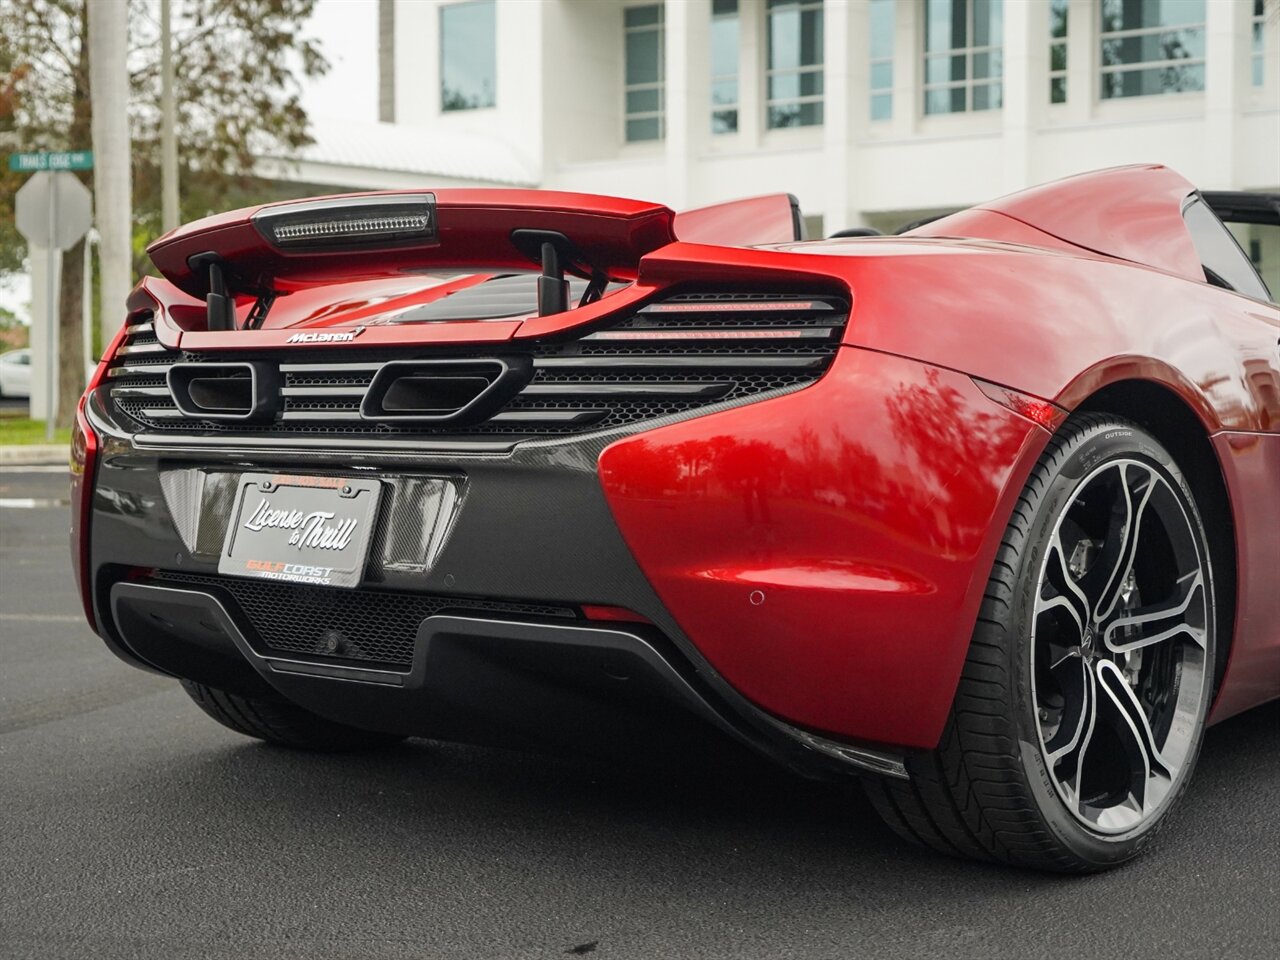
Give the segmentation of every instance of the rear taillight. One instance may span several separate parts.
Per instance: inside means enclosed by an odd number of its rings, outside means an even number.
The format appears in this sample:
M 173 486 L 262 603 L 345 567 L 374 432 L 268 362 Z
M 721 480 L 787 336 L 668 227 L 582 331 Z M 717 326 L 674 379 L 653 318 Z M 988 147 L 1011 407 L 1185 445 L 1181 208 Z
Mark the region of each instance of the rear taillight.
M 124 338 L 126 328 L 122 326 L 110 343 L 77 405 L 70 447 L 70 492 L 71 514 L 70 541 L 72 566 L 86 616 L 90 626 L 96 629 L 92 595 L 92 581 L 89 552 L 90 542 L 90 515 L 93 483 L 96 470 L 99 448 L 99 439 L 85 414 L 89 398 L 105 376 L 108 368 Z
M 70 454 L 71 508 L 71 545 L 72 565 L 86 616 L 91 627 L 96 627 L 92 601 L 89 562 L 89 509 L 92 480 L 96 465 L 98 444 L 97 437 L 83 413 L 86 400 L 83 396 L 78 405 L 72 434 Z

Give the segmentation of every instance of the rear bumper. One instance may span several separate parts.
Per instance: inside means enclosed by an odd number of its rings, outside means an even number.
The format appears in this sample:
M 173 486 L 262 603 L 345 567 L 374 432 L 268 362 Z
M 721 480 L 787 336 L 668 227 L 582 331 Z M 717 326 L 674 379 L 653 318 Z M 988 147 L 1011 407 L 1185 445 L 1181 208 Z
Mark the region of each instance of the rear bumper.
M 91 401 L 88 414 L 101 443 L 92 497 L 89 572 L 98 630 L 117 653 L 142 666 L 225 686 L 270 689 L 323 715 L 360 726 L 447 739 L 489 740 L 495 731 L 570 712 L 594 725 L 626 703 L 699 718 L 796 769 L 816 775 L 853 767 L 900 773 L 903 751 L 934 746 L 953 695 L 976 610 L 1013 495 L 1048 434 L 984 397 L 968 378 L 895 358 L 845 348 L 829 375 L 809 388 L 634 433 L 523 444 L 507 456 L 291 450 L 140 449 Z M 230 505 L 225 478 L 259 470 L 348 475 L 375 473 L 396 491 L 412 491 L 415 478 L 454 476 L 464 491 L 444 545 L 425 567 L 395 561 L 393 537 L 379 542 L 360 593 L 376 600 L 397 594 L 459 599 L 416 623 L 409 663 L 340 665 L 332 656 L 273 650 L 232 592 L 217 587 L 218 555 Z M 603 625 L 580 617 L 589 604 L 625 608 L 645 622 Z M 981 454 L 975 470 L 964 473 L 964 450 Z M 474 609 L 476 601 L 507 604 L 497 613 Z M 951 454 L 956 436 L 971 442 Z
M 825 776 L 856 768 L 898 777 L 904 772 L 897 756 L 824 741 L 781 726 L 757 731 L 699 680 L 654 629 L 629 624 L 614 628 L 583 622 L 528 621 L 497 617 L 434 615 L 423 620 L 416 631 L 413 662 L 407 670 L 374 669 L 302 656 L 284 656 L 263 647 L 232 598 L 216 587 L 205 590 L 178 588 L 151 583 L 119 582 L 111 590 L 112 623 L 129 650 L 199 681 L 250 696 L 277 694 L 317 714 L 370 730 L 517 746 L 553 746 L 612 755 L 661 754 L 675 736 L 678 743 L 701 732 L 725 734 L 809 776 Z

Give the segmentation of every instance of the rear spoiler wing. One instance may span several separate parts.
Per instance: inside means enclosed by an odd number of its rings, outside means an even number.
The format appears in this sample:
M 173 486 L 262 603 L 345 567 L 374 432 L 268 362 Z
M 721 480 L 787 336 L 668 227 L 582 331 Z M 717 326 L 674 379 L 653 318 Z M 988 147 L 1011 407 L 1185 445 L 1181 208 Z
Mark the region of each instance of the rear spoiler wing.
M 415 271 L 475 268 L 527 270 L 538 265 L 556 283 L 547 287 L 555 300 L 566 271 L 597 281 L 634 280 L 641 257 L 674 241 L 674 212 L 660 204 L 580 194 L 539 191 L 457 189 L 345 195 L 317 200 L 267 204 L 209 217 L 171 231 L 146 248 L 160 274 L 185 292 L 207 300 L 211 328 L 227 327 L 226 313 L 236 293 L 267 299 L 313 284 L 382 278 Z
M 802 228 L 797 201 L 789 194 L 776 194 L 719 204 L 678 215 L 660 204 L 601 196 L 547 191 L 457 189 L 369 193 L 260 205 L 202 219 L 167 233 L 146 249 L 162 275 L 181 290 L 206 302 L 209 330 L 233 328 L 237 295 L 257 299 L 246 325 L 259 326 L 274 297 L 315 284 L 377 279 L 421 271 L 529 269 L 540 265 L 539 312 L 543 316 L 567 310 L 568 272 L 591 280 L 584 303 L 600 297 L 609 281 L 634 281 L 642 257 L 677 240 L 738 246 L 800 239 Z

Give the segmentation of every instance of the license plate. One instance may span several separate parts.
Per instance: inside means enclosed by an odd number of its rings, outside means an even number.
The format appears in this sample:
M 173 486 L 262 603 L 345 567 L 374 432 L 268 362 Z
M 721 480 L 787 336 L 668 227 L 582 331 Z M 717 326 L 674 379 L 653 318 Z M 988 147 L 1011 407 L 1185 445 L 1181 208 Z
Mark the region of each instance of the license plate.
M 361 582 L 376 520 L 382 485 L 377 480 L 251 473 L 242 475 L 218 568 L 221 574 L 297 583 L 352 588 Z

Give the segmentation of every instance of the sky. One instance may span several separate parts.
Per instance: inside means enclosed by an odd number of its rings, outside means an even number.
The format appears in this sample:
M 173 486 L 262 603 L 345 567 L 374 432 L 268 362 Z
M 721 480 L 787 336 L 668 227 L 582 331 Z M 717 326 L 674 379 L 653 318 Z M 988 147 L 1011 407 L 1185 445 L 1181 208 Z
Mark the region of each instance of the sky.
M 303 102 L 311 119 L 327 121 L 349 119 L 368 122 L 377 119 L 377 87 L 378 73 L 377 50 L 377 0 L 319 0 L 314 13 L 306 28 L 307 32 L 321 41 L 324 54 L 330 60 L 330 71 L 326 76 L 304 84 Z M 11 310 L 29 323 L 30 286 L 29 275 L 22 274 L 0 281 L 0 306 Z
M 378 78 L 377 37 L 378 0 L 319 0 L 307 29 L 310 34 L 320 39 L 325 54 L 330 61 L 330 72 L 324 77 L 309 83 L 304 93 L 304 103 L 312 119 L 349 119 L 371 121 L 377 119 L 377 82 Z

